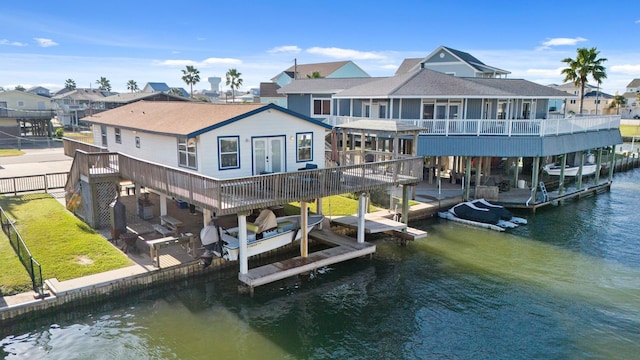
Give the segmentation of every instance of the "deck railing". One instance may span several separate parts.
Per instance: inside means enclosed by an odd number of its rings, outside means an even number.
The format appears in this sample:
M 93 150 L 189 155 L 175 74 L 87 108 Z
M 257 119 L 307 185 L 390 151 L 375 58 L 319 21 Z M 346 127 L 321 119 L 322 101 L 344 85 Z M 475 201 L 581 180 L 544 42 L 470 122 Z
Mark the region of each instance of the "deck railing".
M 128 179 L 141 186 L 150 188 L 189 203 L 213 210 L 222 215 L 263 207 L 279 205 L 293 201 L 308 200 L 344 193 L 366 191 L 399 185 L 419 183 L 422 179 L 423 158 L 416 157 L 292 172 L 271 174 L 230 179 L 218 179 L 146 161 L 117 153 L 89 153 L 77 150 L 66 188 L 69 196 L 80 177 L 90 177 L 118 173 L 120 177 Z
M 69 173 L 63 172 L 55 173 L 36 175 L 20 176 L 16 177 L 0 178 L 0 194 L 12 194 L 16 195 L 19 193 L 43 191 L 47 192 L 52 189 L 57 189 L 64 188 Z
M 76 139 L 65 137 L 63 137 L 64 154 L 67 156 L 74 157 L 76 150 L 81 150 L 87 152 L 105 152 L 109 150 L 105 147 L 96 145 L 81 141 L 81 139 Z
M 419 135 L 438 136 L 456 136 L 460 135 L 485 136 L 550 136 L 620 128 L 620 115 L 602 116 L 583 116 L 554 117 L 550 119 L 440 119 L 413 120 L 409 119 L 394 119 L 394 121 L 419 127 L 423 129 Z M 362 118 L 339 116 L 331 116 L 324 120 L 325 123 L 335 126 L 353 121 L 366 119 Z

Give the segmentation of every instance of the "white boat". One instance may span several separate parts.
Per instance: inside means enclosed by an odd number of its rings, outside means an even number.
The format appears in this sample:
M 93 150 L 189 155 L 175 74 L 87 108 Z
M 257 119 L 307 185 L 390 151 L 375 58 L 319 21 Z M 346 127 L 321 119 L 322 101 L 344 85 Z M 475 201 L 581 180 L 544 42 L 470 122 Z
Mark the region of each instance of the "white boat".
M 277 226 L 273 228 L 258 234 L 248 226 L 247 233 L 247 256 L 249 257 L 273 250 L 291 243 L 301 238 L 302 234 L 300 227 L 300 215 L 294 215 L 277 218 Z M 237 261 L 239 254 L 238 228 L 232 228 L 222 231 L 222 257 L 229 261 Z M 313 227 L 321 223 L 324 219 L 324 215 L 308 215 L 307 232 L 311 231 Z
M 548 164 L 543 167 L 543 169 L 548 175 L 555 176 L 560 176 L 562 168 L 559 164 L 554 163 L 552 164 Z M 597 165 L 593 163 L 586 163 L 583 165 L 582 174 L 583 176 L 590 175 L 594 174 L 596 171 Z M 574 177 L 578 175 L 579 166 L 572 166 L 566 165 L 564 172 L 564 176 Z

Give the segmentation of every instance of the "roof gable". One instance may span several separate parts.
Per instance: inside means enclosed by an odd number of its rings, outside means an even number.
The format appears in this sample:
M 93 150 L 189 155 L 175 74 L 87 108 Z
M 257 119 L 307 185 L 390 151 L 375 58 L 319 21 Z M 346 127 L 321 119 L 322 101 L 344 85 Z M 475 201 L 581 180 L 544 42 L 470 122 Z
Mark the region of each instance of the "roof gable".
M 501 74 L 505 75 L 511 72 L 487 65 L 475 57 L 468 53 L 447 47 L 443 46 L 440 46 L 417 64 L 413 66 L 410 70 L 414 70 L 418 68 L 423 64 L 450 63 L 456 62 L 467 66 L 475 72 L 487 74 Z

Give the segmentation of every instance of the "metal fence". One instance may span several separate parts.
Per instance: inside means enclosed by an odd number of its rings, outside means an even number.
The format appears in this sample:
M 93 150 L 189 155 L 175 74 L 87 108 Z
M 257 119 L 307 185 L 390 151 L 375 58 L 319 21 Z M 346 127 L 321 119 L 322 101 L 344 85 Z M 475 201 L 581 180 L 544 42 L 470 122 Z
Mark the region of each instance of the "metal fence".
M 0 178 L 0 194 L 10 194 L 17 195 L 18 193 L 35 192 L 47 192 L 52 189 L 64 189 L 68 176 L 68 172 L 57 173 L 23 176 L 4 178 Z
M 8 217 L 2 207 L 0 207 L 0 220 L 3 231 L 9 239 L 10 242 L 19 259 L 29 274 L 31 278 L 33 289 L 40 297 L 43 295 L 44 291 L 41 265 L 33 257 L 13 223 Z

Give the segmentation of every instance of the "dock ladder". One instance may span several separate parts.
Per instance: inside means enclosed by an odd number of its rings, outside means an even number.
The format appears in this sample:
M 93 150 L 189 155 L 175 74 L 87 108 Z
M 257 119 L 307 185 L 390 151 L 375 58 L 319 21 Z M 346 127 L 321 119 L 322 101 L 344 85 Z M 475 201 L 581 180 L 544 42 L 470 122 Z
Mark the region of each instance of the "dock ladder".
M 541 181 L 539 184 L 540 189 L 543 196 L 543 201 L 547 202 L 549 199 L 548 193 L 545 186 L 544 182 Z

